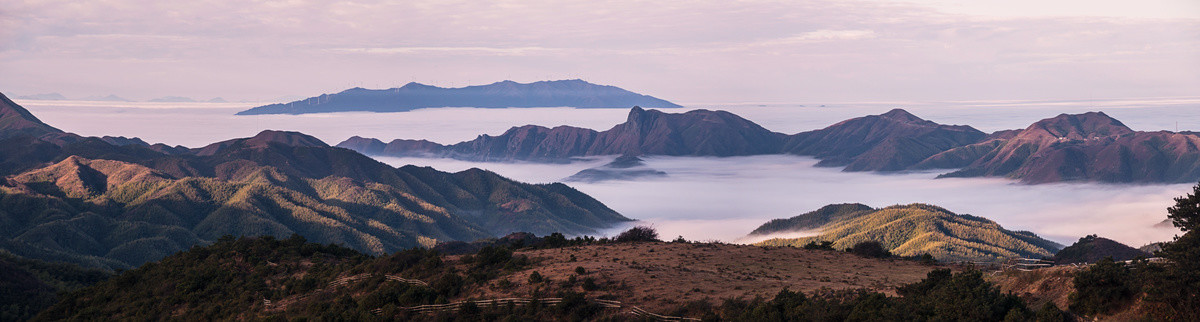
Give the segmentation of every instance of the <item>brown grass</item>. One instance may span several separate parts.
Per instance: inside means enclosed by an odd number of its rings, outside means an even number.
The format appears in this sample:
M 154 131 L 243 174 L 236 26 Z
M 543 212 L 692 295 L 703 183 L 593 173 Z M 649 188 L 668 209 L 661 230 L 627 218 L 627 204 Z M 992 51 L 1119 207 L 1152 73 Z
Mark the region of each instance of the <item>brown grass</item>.
M 672 308 L 680 304 L 696 300 L 705 300 L 715 304 L 726 298 L 772 297 L 783 288 L 809 293 L 824 288 L 836 289 L 863 288 L 894 295 L 896 286 L 919 281 L 936 267 L 922 265 L 914 261 L 869 259 L 842 252 L 811 250 L 789 247 L 767 247 L 715 244 L 662 243 L 623 243 L 525 251 L 516 253 L 528 256 L 536 262 L 531 267 L 499 278 L 487 287 L 469 292 L 465 297 L 482 298 L 552 296 L 561 290 L 583 291 L 581 285 L 584 278 L 592 277 L 601 288 L 588 292 L 587 296 L 620 301 L 654 311 Z M 552 281 L 531 286 L 528 276 L 535 271 Z M 578 281 L 573 286 L 563 285 L 573 274 Z M 586 274 L 576 275 L 576 267 L 583 267 Z M 465 265 L 459 264 L 459 269 L 466 269 Z M 569 261 L 574 254 L 576 261 Z

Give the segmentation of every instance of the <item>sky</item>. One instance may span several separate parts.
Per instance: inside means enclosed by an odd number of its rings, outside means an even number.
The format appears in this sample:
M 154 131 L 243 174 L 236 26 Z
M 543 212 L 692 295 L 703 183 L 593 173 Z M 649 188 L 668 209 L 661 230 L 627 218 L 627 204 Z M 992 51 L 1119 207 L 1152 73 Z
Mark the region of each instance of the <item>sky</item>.
M 918 0 L 692 1 L 452 1 L 136 1 L 42 1 L 6 0 L 0 8 L 0 93 L 23 95 L 55 92 L 74 98 L 112 94 L 138 100 L 167 96 L 263 101 L 336 92 L 352 87 L 389 88 L 412 82 L 454 87 L 512 80 L 522 82 L 577 78 L 615 86 L 685 104 L 740 102 L 813 103 L 900 100 L 928 101 L 1090 99 L 1200 96 L 1200 0 L 991 0 L 969 1 Z

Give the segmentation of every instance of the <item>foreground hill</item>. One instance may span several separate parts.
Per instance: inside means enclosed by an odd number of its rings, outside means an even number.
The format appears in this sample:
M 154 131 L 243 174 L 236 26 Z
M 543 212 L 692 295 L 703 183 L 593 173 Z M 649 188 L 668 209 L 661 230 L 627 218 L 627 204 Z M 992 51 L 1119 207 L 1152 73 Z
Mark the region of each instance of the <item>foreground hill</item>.
M 811 156 L 820 160 L 818 166 L 843 167 L 843 171 L 898 171 L 956 169 L 941 177 L 1007 177 L 1027 183 L 1074 181 L 1169 183 L 1200 181 L 1200 136 L 1193 132 L 1136 132 L 1102 113 L 1066 114 L 1037 122 L 1023 130 L 1008 130 L 987 134 L 968 126 L 938 124 L 918 117 L 901 109 L 847 120 L 822 129 L 789 135 L 773 132 L 731 113 L 720 111 L 697 110 L 674 114 L 634 107 L 625 122 L 605 131 L 563 126 L 551 128 L 529 125 L 512 128 L 499 136 L 481 135 L 475 139 L 447 146 L 424 140 L 397 139 L 387 143 L 373 138 L 353 137 L 337 145 L 370 155 L 447 157 L 473 161 L 506 161 L 569 162 L 573 157 L 603 155 L 738 156 L 772 154 L 790 154 Z
M 147 144 L 137 138 L 85 138 L 52 129 L 15 104 L 0 107 L 6 123 L 0 132 L 11 135 L 0 142 L 5 175 L 0 181 L 0 248 L 24 257 L 67 262 L 102 269 L 130 268 L 223 236 L 291 235 L 295 232 L 320 243 L 339 243 L 369 254 L 381 254 L 418 246 L 431 246 L 439 241 L 472 240 L 522 231 L 544 234 L 555 232 L 584 235 L 629 220 L 587 195 L 562 184 L 523 184 L 477 168 L 452 174 L 415 166 L 394 168 L 350 150 L 332 147 L 313 137 L 295 132 L 265 131 L 253 137 L 221 141 L 198 149 Z
M 1099 237 L 1095 235 L 1090 235 L 1079 239 L 1077 242 L 1058 251 L 1053 258 L 1054 262 L 1058 265 L 1080 263 L 1094 263 L 1107 257 L 1117 261 L 1123 261 L 1135 259 L 1139 257 L 1146 258 L 1153 257 L 1150 253 L 1134 248 L 1106 238 Z
M 658 108 L 676 108 L 681 106 L 664 100 L 631 92 L 612 86 L 597 85 L 576 79 L 577 80 L 543 81 L 525 84 L 511 81 L 504 81 L 486 85 L 457 88 L 445 88 L 415 83 L 410 83 L 402 87 L 382 90 L 355 88 L 334 94 L 328 94 L 284 104 L 274 104 L 256 107 L 236 114 L 240 115 L 323 113 L 357 111 L 384 112 L 399 112 L 422 108 L 451 107 L 501 108 L 512 107 L 566 107 L 589 108 L 624 108 L 637 105 Z
M 810 243 L 831 242 L 835 249 L 845 249 L 865 241 L 877 241 L 894 254 L 901 256 L 919 256 L 927 253 L 941 261 L 993 261 L 1014 257 L 1049 257 L 1062 246 L 1025 231 L 1010 231 L 987 219 L 968 215 L 959 215 L 935 206 L 920 204 L 902 205 L 876 209 L 862 204 L 839 204 L 826 206 L 818 210 L 787 219 L 776 219 L 761 226 L 752 232 L 751 236 L 767 236 L 791 232 L 807 232 L 812 236 L 797 238 L 777 238 L 765 240 L 757 245 L 776 246 L 803 246 Z
M 439 313 L 415 313 L 402 307 L 461 301 L 509 298 L 563 299 L 561 303 L 502 306 L 485 312 L 543 320 L 577 316 L 629 318 L 633 307 L 653 312 L 701 316 L 676 307 L 709 308 L 727 299 L 777 296 L 784 288 L 804 293 L 861 288 L 896 294 L 896 287 L 922 280 L 934 268 L 916 262 L 863 258 L 842 252 L 732 245 L 651 242 L 625 243 L 573 241 L 551 249 L 545 240 L 515 252 L 502 247 L 490 247 L 468 256 L 446 256 L 418 249 L 372 258 L 341 247 L 305 243 L 300 237 L 283 240 L 267 238 L 219 241 L 211 246 L 195 248 L 127 272 L 85 290 L 66 295 L 58 304 L 41 314 L 37 320 L 108 318 L 113 319 L 156 320 L 189 317 L 212 319 L 313 318 L 362 320 L 380 317 L 408 320 L 439 319 Z M 484 305 L 458 312 L 470 317 Z M 593 299 L 606 299 L 608 309 Z

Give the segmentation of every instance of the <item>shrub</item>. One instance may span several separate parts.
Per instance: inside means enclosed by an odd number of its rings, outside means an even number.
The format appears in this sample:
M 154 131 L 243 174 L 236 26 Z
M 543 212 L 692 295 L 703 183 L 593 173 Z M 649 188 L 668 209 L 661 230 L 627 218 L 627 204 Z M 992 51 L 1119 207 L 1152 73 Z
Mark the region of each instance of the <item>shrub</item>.
M 804 249 L 817 250 L 835 250 L 832 246 L 833 243 L 829 241 L 820 241 L 822 242 L 811 241 L 803 246 Z
M 618 235 L 615 240 L 617 242 L 647 242 L 660 241 L 658 238 L 658 234 L 655 229 L 645 226 L 636 226 Z
M 871 258 L 886 258 L 891 256 L 890 252 L 880 243 L 876 241 L 864 241 L 856 244 L 847 251 L 859 256 Z
M 528 280 L 530 284 L 534 284 L 541 283 L 544 279 L 542 275 L 536 271 L 533 271 L 528 278 Z

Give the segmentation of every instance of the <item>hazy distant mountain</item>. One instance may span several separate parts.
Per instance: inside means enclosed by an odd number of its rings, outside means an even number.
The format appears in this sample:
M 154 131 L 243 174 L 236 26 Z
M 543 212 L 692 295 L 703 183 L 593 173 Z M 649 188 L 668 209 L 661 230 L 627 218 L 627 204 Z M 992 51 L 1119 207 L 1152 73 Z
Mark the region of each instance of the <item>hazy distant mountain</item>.
M 46 93 L 42 94 L 36 94 L 30 95 L 18 96 L 17 99 L 36 100 L 67 100 L 67 98 L 62 95 L 58 93 Z
M 769 131 L 750 121 L 724 111 L 697 110 L 674 114 L 634 107 L 626 121 L 604 132 L 567 126 L 551 128 L 529 125 L 512 128 L 498 136 L 482 135 L 473 140 L 446 146 L 423 140 L 396 140 L 386 144 L 377 139 L 354 137 L 337 145 L 371 155 L 448 157 L 476 161 L 526 160 L 544 162 L 565 162 L 577 156 L 610 155 L 735 156 L 771 154 L 792 154 L 812 156 L 820 160 L 817 166 L 844 166 L 843 171 L 891 171 L 956 169 L 942 177 L 1007 177 L 1030 183 L 1072 181 L 1181 183 L 1200 181 L 1200 132 L 1135 132 L 1101 112 L 1059 116 L 1040 121 L 1023 130 L 1007 130 L 986 134 L 968 126 L 939 124 L 919 118 L 901 109 L 847 120 L 822 129 L 789 135 Z
M 6 177 L 0 180 L 0 249 L 20 256 L 104 268 L 129 268 L 225 235 L 265 235 L 286 236 L 297 233 L 319 243 L 340 243 L 364 252 L 379 254 L 442 241 L 469 240 L 503 235 L 516 231 L 575 234 L 590 233 L 628 219 L 588 196 L 563 184 L 523 184 L 477 168 L 452 174 L 415 166 L 394 168 L 347 149 L 334 148 L 310 136 L 293 132 L 265 131 L 251 138 L 227 140 L 196 149 L 150 145 L 139 139 L 119 137 L 85 138 L 55 130 L 5 98 L 0 103 L 0 158 L 0 169 Z M 75 140 L 44 141 L 40 137 L 72 136 Z
M 1102 112 L 1091 112 L 1082 114 L 1064 114 L 1039 121 L 1020 131 L 1010 138 L 1003 138 L 946 151 L 932 159 L 954 159 L 940 163 L 941 168 L 963 168 L 945 175 L 949 177 L 1002 176 L 1030 183 L 1069 181 L 1132 182 L 1156 182 L 1179 183 L 1200 181 L 1200 136 L 1186 132 L 1178 133 L 1165 131 L 1151 132 L 1136 132 Z
M 684 113 L 674 114 L 653 110 L 647 110 L 635 106 L 630 112 L 626 122 L 602 132 L 588 129 L 565 126 L 552 128 L 530 125 L 512 128 L 498 136 L 482 135 L 473 140 L 445 146 L 426 141 L 399 140 L 380 146 L 383 141 L 358 137 L 342 142 L 338 146 L 357 150 L 366 154 L 392 156 L 434 155 L 468 160 L 491 161 L 527 160 L 550 162 L 561 162 L 573 157 L 599 155 L 656 155 L 733 156 L 777 153 L 786 135 L 767 130 L 750 121 L 724 111 L 695 110 Z
M 182 102 L 197 102 L 196 100 L 191 98 L 178 96 L 167 96 L 148 100 L 148 102 L 173 102 L 177 103 Z
M 658 177 L 667 176 L 666 172 L 656 170 L 647 166 L 643 160 L 635 156 L 625 155 L 617 158 L 611 162 L 600 166 L 582 170 L 575 174 L 562 180 L 569 182 L 577 181 L 580 182 L 593 182 L 613 180 L 630 180 L 651 177 Z
M 445 88 L 415 83 L 411 83 L 399 88 L 376 90 L 353 88 L 334 94 L 328 94 L 283 104 L 274 104 L 257 107 L 237 113 L 238 115 L 322 113 L 356 111 L 387 112 L 399 112 L 422 108 L 443 107 L 467 107 L 490 108 L 524 107 L 626 108 L 634 105 L 656 108 L 675 108 L 679 105 L 660 99 L 627 91 L 618 87 L 594 84 L 577 79 L 573 80 L 543 81 L 525 84 L 511 81 L 504 81 L 491 84 L 458 88 Z
M 892 171 L 905 170 L 931 156 L 949 149 L 977 142 L 988 135 L 968 126 L 942 125 L 919 118 L 901 109 L 895 109 L 881 115 L 873 115 L 846 120 L 822 129 L 796 134 L 790 137 L 783 148 L 784 153 L 813 156 L 821 160 L 818 166 L 845 166 L 845 171 Z
M 131 100 L 114 95 L 111 94 L 107 96 L 90 96 L 82 99 L 88 101 L 103 101 L 126 102 L 130 102 Z
M 205 102 L 214 103 L 227 103 L 228 101 L 220 97 L 216 97 L 208 100 Z
M 918 256 L 927 253 L 942 261 L 991 261 L 1012 257 L 1049 257 L 1063 246 L 1026 231 L 1010 231 L 987 219 L 980 217 L 956 214 L 939 207 L 923 204 L 900 205 L 877 209 L 860 204 L 838 204 L 825 206 L 818 210 L 787 219 L 772 220 L 752 232 L 750 236 L 764 236 L 792 232 L 810 232 L 812 236 L 799 238 L 777 238 L 764 241 L 758 245 L 783 246 L 803 246 L 811 242 L 832 241 L 834 249 L 844 249 L 865 241 L 877 241 L 894 254 L 901 256 Z

